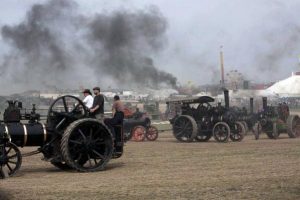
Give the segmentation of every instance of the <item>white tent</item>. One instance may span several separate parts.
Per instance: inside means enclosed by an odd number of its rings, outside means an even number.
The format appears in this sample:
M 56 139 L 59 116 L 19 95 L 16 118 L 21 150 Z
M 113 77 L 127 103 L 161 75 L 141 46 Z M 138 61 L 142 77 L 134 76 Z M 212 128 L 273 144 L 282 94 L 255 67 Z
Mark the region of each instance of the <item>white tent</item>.
M 276 94 L 281 97 L 300 97 L 300 75 L 295 75 L 293 74 L 292 76 L 288 78 L 283 80 L 276 83 L 270 87 L 266 89 L 266 92 L 274 94 Z

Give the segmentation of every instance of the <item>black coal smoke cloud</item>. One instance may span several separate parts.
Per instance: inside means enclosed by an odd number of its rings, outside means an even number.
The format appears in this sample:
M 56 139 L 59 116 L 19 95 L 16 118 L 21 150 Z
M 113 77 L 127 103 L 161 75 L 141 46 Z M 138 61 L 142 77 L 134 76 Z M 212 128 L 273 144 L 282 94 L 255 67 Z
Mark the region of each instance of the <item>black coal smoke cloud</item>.
M 165 45 L 165 37 L 164 35 L 167 27 L 167 23 L 165 19 L 155 7 L 152 7 L 148 12 L 142 11 L 134 13 L 123 11 L 118 11 L 108 15 L 104 14 L 100 14 L 95 17 L 90 24 L 91 35 L 89 39 L 95 48 L 100 50 L 94 60 L 98 66 L 107 66 L 98 68 L 122 82 L 131 81 L 156 87 L 157 88 L 160 83 L 165 83 L 174 87 L 176 84 L 176 78 L 170 74 L 156 69 L 151 58 L 147 56 L 152 52 L 160 50 Z
M 157 88 L 162 85 L 175 87 L 177 79 L 172 75 L 155 67 L 151 57 L 159 52 L 166 44 L 167 21 L 157 8 L 153 6 L 147 9 L 134 11 L 122 10 L 100 13 L 93 16 L 84 16 L 78 13 L 78 6 L 75 2 L 68 0 L 52 0 L 42 4 L 36 4 L 28 11 L 25 18 L 19 25 L 6 25 L 1 28 L 2 39 L 11 45 L 9 54 L 2 58 L 3 61 L 0 66 L 2 71 L 1 80 L 12 83 L 12 90 L 41 89 L 53 86 L 60 88 L 74 88 L 80 85 L 89 86 L 97 84 L 104 86 L 116 84 L 112 86 L 132 87 L 136 85 Z

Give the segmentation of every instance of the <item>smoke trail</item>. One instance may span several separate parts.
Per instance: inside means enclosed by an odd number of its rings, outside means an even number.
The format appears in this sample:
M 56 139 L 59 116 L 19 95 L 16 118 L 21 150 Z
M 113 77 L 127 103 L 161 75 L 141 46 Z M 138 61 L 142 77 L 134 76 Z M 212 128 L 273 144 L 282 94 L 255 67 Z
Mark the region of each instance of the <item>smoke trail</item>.
M 134 80 L 133 81 L 139 84 L 153 86 L 157 88 L 160 83 L 165 83 L 174 87 L 176 86 L 176 78 L 170 74 L 159 70 L 154 65 L 152 59 L 147 56 L 161 49 L 164 45 L 166 39 L 164 35 L 167 27 L 167 22 L 155 6 L 149 10 L 145 11 L 139 11 L 134 13 L 126 11 L 119 11 L 115 12 L 110 15 L 100 14 L 96 16 L 90 25 L 91 34 L 90 37 L 90 42 L 94 44 L 94 48 L 98 54 L 95 61 L 100 69 L 122 82 Z
M 2 27 L 1 33 L 4 40 L 10 42 L 12 48 L 11 53 L 2 65 L 2 69 L 6 69 L 6 73 L 1 76 L 6 78 L 10 76 L 9 82 L 14 82 L 14 86 L 20 89 L 41 88 L 42 83 L 46 83 L 50 85 L 62 85 L 68 87 L 72 85 L 64 84 L 63 81 L 70 77 L 65 76 L 70 72 L 70 67 L 72 63 L 72 59 L 69 55 L 64 45 L 65 41 L 62 41 L 63 37 L 60 37 L 59 28 L 63 27 L 63 25 L 67 23 L 67 19 L 71 20 L 74 16 L 64 15 L 74 7 L 73 3 L 68 1 L 50 1 L 44 5 L 40 4 L 33 5 L 31 9 L 27 14 L 23 22 L 15 26 L 10 26 L 6 25 Z
M 150 57 L 161 50 L 166 42 L 165 32 L 167 28 L 166 20 L 155 6 L 147 10 L 128 11 L 122 10 L 104 14 L 98 14 L 94 16 L 84 16 L 78 13 L 78 5 L 70 0 L 52 0 L 42 4 L 36 4 L 28 11 L 24 20 L 19 24 L 12 26 L 6 25 L 1 28 L 2 39 L 11 45 L 11 52 L 3 58 L 4 62 L 0 65 L 2 81 L 15 83 L 12 88 L 16 90 L 33 89 L 41 89 L 53 86 L 60 88 L 75 88 L 82 84 L 90 86 L 97 84 L 107 87 L 106 80 L 124 87 L 138 85 L 153 87 L 157 87 L 163 84 L 174 87 L 176 83 L 176 78 L 170 74 L 156 68 Z

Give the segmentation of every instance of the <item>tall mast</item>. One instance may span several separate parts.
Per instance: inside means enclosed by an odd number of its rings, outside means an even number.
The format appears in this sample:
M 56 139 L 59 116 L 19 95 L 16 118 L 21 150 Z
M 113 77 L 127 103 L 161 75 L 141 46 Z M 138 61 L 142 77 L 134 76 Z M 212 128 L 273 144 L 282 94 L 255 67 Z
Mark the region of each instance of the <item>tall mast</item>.
M 224 72 L 224 64 L 223 51 L 223 47 L 221 44 L 220 49 L 220 60 L 221 74 L 221 79 L 220 84 L 221 82 L 221 87 L 223 88 L 225 87 Z

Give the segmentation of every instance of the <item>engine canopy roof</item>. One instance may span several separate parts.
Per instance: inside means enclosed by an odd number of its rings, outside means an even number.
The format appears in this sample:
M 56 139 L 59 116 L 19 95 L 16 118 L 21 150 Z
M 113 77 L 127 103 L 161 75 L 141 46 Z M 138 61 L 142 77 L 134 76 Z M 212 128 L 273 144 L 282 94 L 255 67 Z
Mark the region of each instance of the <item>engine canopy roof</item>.
M 195 97 L 185 98 L 173 100 L 166 101 L 167 104 L 171 104 L 169 103 L 176 104 L 187 104 L 206 103 L 214 102 L 214 98 L 213 98 L 209 96 L 201 96 L 199 97 Z

